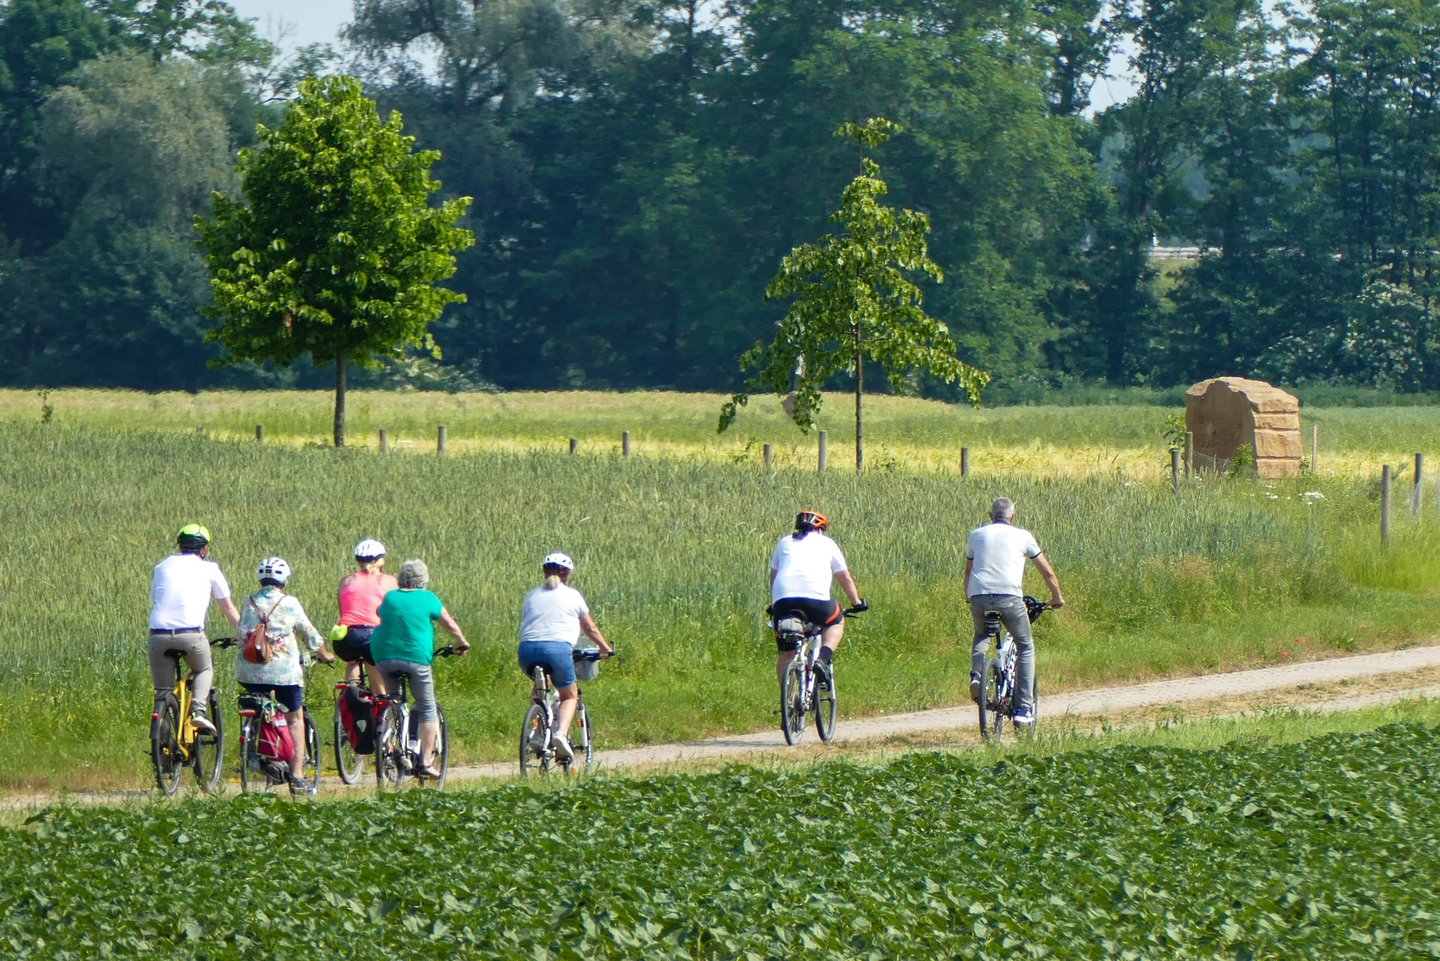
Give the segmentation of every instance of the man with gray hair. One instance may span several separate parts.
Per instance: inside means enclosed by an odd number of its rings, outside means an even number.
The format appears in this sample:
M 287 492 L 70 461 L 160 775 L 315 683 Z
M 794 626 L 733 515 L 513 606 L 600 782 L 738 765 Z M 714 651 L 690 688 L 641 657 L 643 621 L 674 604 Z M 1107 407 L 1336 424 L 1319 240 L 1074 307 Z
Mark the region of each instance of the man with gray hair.
M 1010 498 L 1000 497 L 993 501 L 990 513 L 991 522 L 969 533 L 966 550 L 965 591 L 971 610 L 974 628 L 970 690 L 972 699 L 979 701 L 985 656 L 989 638 L 985 625 L 985 611 L 996 611 L 1017 644 L 1017 710 L 1013 721 L 1017 724 L 1032 724 L 1034 720 L 1034 651 L 1031 627 L 1023 597 L 1023 578 L 1026 559 L 1033 561 L 1051 593 L 1050 607 L 1060 609 L 1065 603 L 1057 575 L 1033 535 L 1027 530 L 1015 526 L 1015 504 Z

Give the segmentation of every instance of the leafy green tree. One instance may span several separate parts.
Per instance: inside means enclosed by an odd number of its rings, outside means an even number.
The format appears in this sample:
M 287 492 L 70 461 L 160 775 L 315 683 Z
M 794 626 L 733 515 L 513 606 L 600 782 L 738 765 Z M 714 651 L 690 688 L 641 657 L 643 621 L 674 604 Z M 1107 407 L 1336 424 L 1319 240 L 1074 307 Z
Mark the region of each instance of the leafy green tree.
M 229 351 L 225 362 L 250 361 L 289 365 L 306 354 L 318 365 L 335 363 L 334 444 L 344 446 L 347 363 L 373 367 L 413 346 L 436 351 L 428 329 L 450 303 L 463 302 L 464 296 L 436 285 L 455 273 L 455 252 L 473 244 L 473 233 L 456 224 L 470 204 L 470 197 L 451 199 L 431 208 L 429 199 L 441 186 L 428 175 L 437 153 L 413 150 L 415 138 L 402 134 L 402 117 L 393 112 L 385 122 L 356 79 L 341 76 L 306 81 L 278 130 L 261 129 L 259 148 L 241 151 L 238 164 L 245 202 L 217 193 L 212 217 L 196 219 L 216 301 L 211 312 L 223 322 L 210 336 Z
M 879 201 L 889 191 L 877 163 L 865 154 L 901 131 L 898 125 L 881 118 L 871 118 L 863 125 L 843 123 L 835 135 L 853 140 L 861 149 L 862 172 L 844 190 L 841 207 L 830 218 L 842 231 L 793 249 L 766 290 L 766 299 L 795 298 L 770 347 L 758 344 L 740 360 L 742 369 L 760 368 L 722 408 L 718 430 L 726 430 L 753 391 L 769 390 L 783 396 L 795 381 L 790 417 L 802 430 L 809 431 L 822 402 L 821 388 L 833 376 L 846 371 L 854 376 L 857 472 L 863 471 L 863 416 L 864 362 L 867 357 L 883 366 L 893 386 L 904 387 L 901 374 L 921 368 L 949 383 L 958 381 L 974 403 L 990 375 L 958 360 L 947 326 L 923 312 L 921 289 L 905 275 L 917 270 L 939 282 L 944 275 L 927 253 L 928 218 L 921 212 L 888 207 Z

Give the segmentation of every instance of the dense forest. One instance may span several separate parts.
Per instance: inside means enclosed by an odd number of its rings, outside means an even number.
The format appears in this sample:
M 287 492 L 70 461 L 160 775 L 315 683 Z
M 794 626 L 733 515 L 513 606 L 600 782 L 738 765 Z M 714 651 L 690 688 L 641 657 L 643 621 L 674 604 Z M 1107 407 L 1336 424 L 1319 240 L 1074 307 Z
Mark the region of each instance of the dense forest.
M 1419 391 L 1440 390 L 1440 334 L 1435 313 L 1440 246 L 1440 4 L 1422 0 L 798 0 L 358 0 L 341 45 L 282 52 L 219 0 L 0 0 L 0 385 L 113 387 L 328 386 L 325 370 L 211 364 L 221 349 L 205 339 L 210 289 L 194 226 L 218 192 L 236 192 L 235 155 L 280 121 L 303 76 L 348 74 L 425 149 L 439 150 L 440 197 L 473 197 L 464 225 L 476 235 L 447 286 L 467 296 L 431 328 L 443 358 L 406 357 L 353 383 L 466 389 L 653 388 L 727 391 L 739 385 L 739 355 L 773 332 L 786 307 L 762 296 L 787 251 L 824 233 L 844 185 L 860 171 L 854 146 L 832 136 L 839 124 L 884 116 L 904 128 L 879 151 L 894 204 L 925 212 L 944 283 L 924 282 L 925 310 L 948 325 L 962 357 L 1009 390 L 1085 384 L 1172 386 L 1219 374 Z M 1135 87 L 1126 101 L 1094 111 L 1089 96 L 1120 57 Z M 1154 257 L 1156 243 L 1197 247 L 1193 258 Z M 943 398 L 952 389 L 918 375 L 911 386 Z

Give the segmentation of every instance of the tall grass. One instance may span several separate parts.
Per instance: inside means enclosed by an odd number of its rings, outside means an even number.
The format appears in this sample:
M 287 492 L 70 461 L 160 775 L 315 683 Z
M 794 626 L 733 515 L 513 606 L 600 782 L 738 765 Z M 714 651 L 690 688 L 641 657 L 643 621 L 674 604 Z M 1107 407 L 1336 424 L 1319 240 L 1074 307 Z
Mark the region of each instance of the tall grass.
M 439 665 L 440 691 L 464 760 L 509 758 L 525 692 L 513 655 L 519 602 L 545 552 L 563 548 L 579 560 L 576 582 L 622 654 L 587 690 L 605 744 L 658 742 L 773 725 L 773 646 L 762 621 L 768 551 L 802 505 L 826 509 L 873 611 L 852 624 L 840 656 L 844 714 L 920 709 L 964 700 L 969 623 L 960 601 L 965 536 L 999 493 L 1013 497 L 1059 569 L 1073 606 L 1039 625 L 1042 681 L 1050 690 L 1408 643 L 1435 624 L 1436 520 L 1397 515 L 1392 549 L 1378 551 L 1375 486 L 1339 475 L 1277 485 L 1197 480 L 1176 495 L 1166 483 L 1104 473 L 1057 478 L 1040 457 L 1067 457 L 1059 447 L 1002 476 L 893 468 L 857 477 L 848 470 L 763 469 L 750 460 L 604 452 L 515 449 L 418 456 L 273 444 L 125 428 L 69 425 L 63 397 L 48 425 L 28 417 L 0 427 L 0 531 L 0 653 L 14 683 L 0 707 L 9 750 L 0 753 L 0 784 L 104 784 L 142 781 L 150 686 L 144 655 L 149 569 L 168 552 L 179 525 L 200 520 L 215 534 L 214 553 L 238 594 L 251 588 L 256 561 L 278 552 L 297 570 L 291 586 L 322 631 L 335 619 L 334 586 L 349 567 L 349 548 L 363 535 L 383 538 L 396 561 L 417 555 L 430 562 L 436 588 L 477 646 L 472 657 Z M 926 410 L 912 422 L 891 411 L 896 432 L 923 437 L 928 419 L 949 415 Z M 311 704 L 327 718 L 330 673 L 312 673 Z M 233 685 L 233 666 L 222 657 L 220 690 Z M 275 399 L 277 416 L 304 404 Z

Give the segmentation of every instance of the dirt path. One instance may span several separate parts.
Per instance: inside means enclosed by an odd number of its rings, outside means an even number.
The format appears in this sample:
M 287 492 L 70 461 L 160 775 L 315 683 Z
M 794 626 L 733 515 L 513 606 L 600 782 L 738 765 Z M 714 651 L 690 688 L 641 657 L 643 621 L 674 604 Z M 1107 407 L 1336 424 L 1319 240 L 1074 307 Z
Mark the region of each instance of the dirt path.
M 1040 722 L 1046 726 L 1073 721 L 1084 727 L 1097 727 L 1100 718 L 1119 724 L 1139 719 L 1146 710 L 1185 705 L 1191 714 L 1224 715 L 1271 708 L 1348 709 L 1416 697 L 1440 697 L 1440 646 L 1275 666 L 1263 669 L 1183 678 L 1135 685 L 1042 696 Z M 842 686 L 840 719 L 833 745 L 819 746 L 811 730 L 798 748 L 806 757 L 835 751 L 835 745 L 877 745 L 887 741 L 917 739 L 959 746 L 967 741 L 980 746 L 976 708 L 967 706 L 859 719 L 845 718 Z M 773 730 L 684 743 L 605 751 L 598 759 L 607 770 L 637 770 L 666 765 L 779 759 L 798 750 L 785 744 L 777 722 Z M 450 777 L 458 779 L 515 776 L 515 762 L 454 768 Z
M 1141 722 L 1179 712 L 1192 717 L 1243 714 L 1272 709 L 1345 710 L 1415 698 L 1440 698 L 1440 645 L 1249 670 L 1042 696 L 1040 722 L 1047 729 L 1061 725 L 1078 731 Z M 811 730 L 799 747 L 788 747 L 777 727 L 765 731 L 690 742 L 605 751 L 597 758 L 603 771 L 639 771 L 678 765 L 703 768 L 734 762 L 772 763 L 832 756 L 838 753 L 911 749 L 918 746 L 981 747 L 975 707 L 967 706 L 868 718 L 846 718 L 841 687 L 841 719 L 833 743 L 821 746 Z M 450 782 L 511 777 L 518 773 L 515 761 L 451 768 Z M 64 799 L 73 803 L 122 803 L 154 797 L 151 791 L 65 793 Z M 0 798 L 0 810 L 21 811 L 42 807 L 61 798 L 34 794 Z M 373 789 L 373 776 L 347 789 L 327 767 L 322 794 L 337 795 Z

